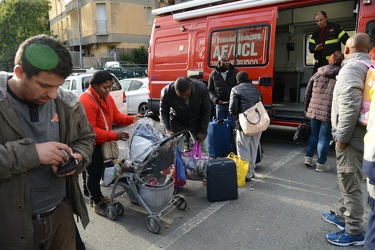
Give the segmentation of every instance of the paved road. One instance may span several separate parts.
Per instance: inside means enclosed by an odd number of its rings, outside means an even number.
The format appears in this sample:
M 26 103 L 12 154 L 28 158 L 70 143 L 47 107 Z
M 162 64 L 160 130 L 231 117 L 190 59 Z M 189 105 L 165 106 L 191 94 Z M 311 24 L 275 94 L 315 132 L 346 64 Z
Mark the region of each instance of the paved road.
M 291 139 L 295 129 L 285 127 L 271 126 L 262 136 L 264 151 L 264 158 L 257 166 L 256 178 L 245 186 L 239 189 L 239 197 L 235 200 L 220 202 L 208 202 L 206 196 L 206 187 L 199 182 L 189 181 L 179 193 L 185 196 L 189 207 L 184 211 L 174 209 L 162 218 L 162 227 L 159 234 L 154 234 L 148 231 L 145 225 L 145 220 L 148 215 L 142 207 L 131 204 L 126 194 L 116 199 L 125 206 L 126 214 L 113 221 L 105 217 L 98 216 L 90 210 L 90 216 L 91 222 L 85 231 L 79 224 L 80 231 L 87 248 L 92 250 L 111 249 L 177 249 L 181 250 L 202 249 L 208 250 L 251 249 L 273 250 L 284 249 L 340 249 L 326 242 L 325 234 L 338 231 L 337 227 L 324 221 L 321 216 L 323 211 L 329 211 L 337 200 L 339 193 L 333 147 L 331 150 L 328 161 L 332 168 L 329 172 L 319 173 L 303 165 L 304 151 L 304 146 L 296 144 Z M 107 187 L 102 189 L 104 193 L 108 195 L 113 187 Z M 358 249 L 358 247 L 350 247 L 346 249 Z M 366 222 L 367 213 L 363 216 Z M 364 194 L 364 202 L 368 195 Z M 124 147 L 123 142 L 120 147 Z

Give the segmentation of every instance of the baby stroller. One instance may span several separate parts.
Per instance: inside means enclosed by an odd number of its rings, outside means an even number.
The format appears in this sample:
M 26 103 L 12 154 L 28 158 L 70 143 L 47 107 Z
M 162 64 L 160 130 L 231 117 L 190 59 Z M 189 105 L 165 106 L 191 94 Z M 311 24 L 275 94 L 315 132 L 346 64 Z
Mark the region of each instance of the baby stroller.
M 129 198 L 132 203 L 143 207 L 149 215 L 146 219 L 146 225 L 149 231 L 153 233 L 158 233 L 161 227 L 161 222 L 159 218 L 165 215 L 175 207 L 180 210 L 185 210 L 187 206 L 185 198 L 181 195 L 174 195 L 174 178 L 170 175 L 161 174 L 160 172 L 170 167 L 175 161 L 175 150 L 179 135 L 180 136 L 188 131 L 182 131 L 171 136 L 168 136 L 161 133 L 155 133 L 155 129 L 148 124 L 139 123 L 136 128 L 129 142 L 129 157 L 130 163 L 126 164 L 123 169 L 123 173 L 115 179 L 110 198 L 110 203 L 106 209 L 107 217 L 113 220 L 124 213 L 124 206 L 118 202 L 114 202 L 114 199 L 126 192 Z M 117 190 L 119 186 L 123 188 Z

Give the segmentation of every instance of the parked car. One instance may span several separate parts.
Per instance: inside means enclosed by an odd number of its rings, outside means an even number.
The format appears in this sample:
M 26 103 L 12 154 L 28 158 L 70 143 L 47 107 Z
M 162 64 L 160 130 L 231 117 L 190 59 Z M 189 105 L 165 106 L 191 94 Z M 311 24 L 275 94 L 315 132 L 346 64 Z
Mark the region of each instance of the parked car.
M 120 80 L 122 79 L 136 77 L 140 77 L 147 76 L 147 67 L 142 67 L 130 61 L 120 61 L 122 62 L 116 61 L 109 61 L 105 63 L 104 68 L 104 69 L 109 71 L 117 76 Z
M 67 77 L 64 83 L 61 87 L 65 89 L 69 90 L 73 92 L 79 96 L 89 87 L 89 82 L 91 77 L 95 71 L 80 70 L 76 70 L 74 73 Z M 119 81 L 114 74 L 112 74 L 113 78 L 113 85 L 110 94 L 113 98 L 115 102 L 117 107 L 121 113 L 127 114 L 126 94 Z
M 148 100 L 149 96 L 148 83 L 148 78 L 128 78 L 130 79 L 126 79 L 120 80 L 120 83 L 125 91 L 127 99 L 127 105 L 128 113 L 131 114 L 136 114 L 141 113 L 145 114 L 148 113 Z
M 104 66 L 104 70 L 106 70 L 110 72 L 116 76 L 117 78 L 121 80 L 121 79 L 130 78 L 135 76 L 133 72 L 132 71 L 121 66 L 119 62 L 115 61 L 108 61 Z

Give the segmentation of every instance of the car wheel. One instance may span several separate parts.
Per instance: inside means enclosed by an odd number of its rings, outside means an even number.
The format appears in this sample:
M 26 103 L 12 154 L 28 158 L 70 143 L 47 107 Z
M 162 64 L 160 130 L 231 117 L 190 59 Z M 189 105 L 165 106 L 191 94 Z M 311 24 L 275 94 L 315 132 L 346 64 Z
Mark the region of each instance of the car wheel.
M 146 103 L 141 103 L 138 109 L 138 113 L 147 114 L 149 109 L 148 108 L 148 104 Z

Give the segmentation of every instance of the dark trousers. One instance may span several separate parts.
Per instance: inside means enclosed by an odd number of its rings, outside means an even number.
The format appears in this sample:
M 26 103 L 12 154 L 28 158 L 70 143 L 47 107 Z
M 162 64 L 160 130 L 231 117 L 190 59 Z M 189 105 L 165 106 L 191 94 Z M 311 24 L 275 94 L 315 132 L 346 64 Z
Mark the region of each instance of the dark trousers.
M 92 161 L 90 165 L 86 168 L 87 176 L 87 188 L 89 192 L 90 196 L 90 197 L 94 202 L 96 204 L 100 203 L 102 194 L 100 186 L 100 181 L 102 177 L 103 169 L 103 160 L 101 152 L 101 147 L 100 145 L 96 145 L 93 152 L 92 157 Z
M 69 199 L 65 199 L 51 214 L 45 217 L 37 219 L 33 219 L 34 237 L 33 236 L 34 248 L 35 250 L 54 249 L 58 250 L 59 249 L 63 250 L 68 249 L 76 249 L 76 226 L 73 215 L 73 210 Z
M 369 197 L 368 196 L 368 200 L 370 205 L 370 211 L 368 216 L 368 220 L 366 234 L 365 238 L 364 249 L 369 250 L 375 249 L 375 216 L 374 209 L 375 211 L 374 204 L 375 200 L 373 198 Z

